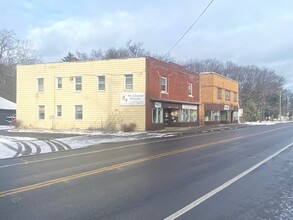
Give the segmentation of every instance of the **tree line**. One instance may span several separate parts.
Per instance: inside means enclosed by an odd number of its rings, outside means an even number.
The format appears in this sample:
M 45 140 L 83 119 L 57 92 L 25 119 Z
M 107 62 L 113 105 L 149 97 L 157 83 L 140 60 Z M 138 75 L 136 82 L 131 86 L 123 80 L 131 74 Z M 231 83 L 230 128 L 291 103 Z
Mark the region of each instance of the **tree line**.
M 189 69 L 195 72 L 214 72 L 230 78 L 239 82 L 239 98 L 240 108 L 244 109 L 246 120 L 262 120 L 270 118 L 278 118 L 280 111 L 280 100 L 281 102 L 281 108 L 283 117 L 289 112 L 292 118 L 293 92 L 283 88 L 286 82 L 284 78 L 276 73 L 275 71 L 265 67 L 259 67 L 255 65 L 239 65 L 229 61 L 225 62 L 214 59 L 207 59 L 203 60 L 191 59 L 183 61 L 179 61 L 171 57 L 152 53 L 144 48 L 142 42 L 136 42 L 130 41 L 126 42 L 125 47 L 110 47 L 104 50 L 99 48 L 93 49 L 89 52 L 78 51 L 74 52 L 69 52 L 59 61 L 62 62 L 85 61 L 124 58 L 129 58 L 151 56 L 166 62 L 172 62 L 180 64 Z M 16 65 L 23 64 L 33 64 L 42 62 L 37 52 L 33 50 L 31 42 L 17 39 L 13 31 L 4 30 L 0 30 L 0 96 L 15 101 L 16 97 Z

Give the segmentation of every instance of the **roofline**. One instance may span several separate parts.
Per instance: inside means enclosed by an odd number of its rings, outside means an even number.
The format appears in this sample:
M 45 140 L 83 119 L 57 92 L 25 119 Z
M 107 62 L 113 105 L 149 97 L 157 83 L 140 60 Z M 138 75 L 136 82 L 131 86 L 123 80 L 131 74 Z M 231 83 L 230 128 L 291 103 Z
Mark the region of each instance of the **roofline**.
M 96 62 L 100 62 L 114 60 L 119 60 L 136 59 L 140 59 L 145 58 L 145 59 L 149 56 L 140 56 L 142 57 L 125 58 L 120 58 L 108 59 L 92 60 L 82 60 L 69 62 L 65 62 L 61 61 L 57 62 L 56 61 L 40 63 L 32 64 L 19 64 L 16 66 L 30 66 L 43 65 L 60 64 L 64 64 L 81 63 L 85 63 Z
M 237 83 L 239 83 L 239 82 L 235 80 L 228 77 L 227 77 L 215 72 L 202 72 L 198 74 L 203 75 L 207 75 L 211 74 L 212 75 L 216 75 L 222 78 L 223 78 L 233 81 Z

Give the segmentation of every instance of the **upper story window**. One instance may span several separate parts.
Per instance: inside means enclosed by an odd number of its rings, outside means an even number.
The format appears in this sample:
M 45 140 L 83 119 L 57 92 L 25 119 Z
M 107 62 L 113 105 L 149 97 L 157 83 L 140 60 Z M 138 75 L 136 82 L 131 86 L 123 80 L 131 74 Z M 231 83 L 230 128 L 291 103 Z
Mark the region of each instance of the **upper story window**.
M 235 92 L 233 92 L 233 101 L 236 102 L 237 102 L 237 93 Z
M 217 97 L 218 99 L 222 99 L 222 89 L 221 88 L 217 88 Z
M 168 90 L 167 85 L 167 78 L 165 77 L 161 77 L 161 92 L 166 93 L 167 93 Z
M 45 106 L 43 105 L 39 105 L 38 108 L 38 116 L 39 120 L 41 120 L 45 119 Z
M 124 89 L 129 90 L 133 89 L 133 74 L 125 74 L 124 77 L 125 78 L 124 85 Z
M 62 105 L 57 105 L 56 107 L 57 117 L 62 117 Z
M 192 83 L 188 83 L 188 96 L 192 96 L 193 94 L 193 87 Z
M 81 91 L 82 89 L 82 77 L 80 76 L 76 76 L 74 77 L 75 81 L 75 91 Z
M 83 119 L 83 106 L 81 105 L 75 105 L 75 119 Z
M 104 91 L 105 89 L 105 76 L 103 75 L 99 76 L 97 78 L 97 87 L 98 91 Z
M 56 77 L 56 88 L 58 89 L 62 89 L 62 77 Z
M 44 78 L 37 78 L 37 92 L 43 92 L 44 90 Z
M 227 90 L 225 92 L 225 100 L 230 100 L 230 92 L 231 91 Z

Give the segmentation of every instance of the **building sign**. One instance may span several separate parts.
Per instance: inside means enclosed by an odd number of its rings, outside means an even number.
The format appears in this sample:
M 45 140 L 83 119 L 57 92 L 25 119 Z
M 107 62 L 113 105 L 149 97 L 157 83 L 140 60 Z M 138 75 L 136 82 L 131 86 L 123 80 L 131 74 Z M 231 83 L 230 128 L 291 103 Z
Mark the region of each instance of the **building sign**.
M 155 102 L 155 108 L 162 108 L 162 103 L 160 102 Z
M 143 93 L 121 93 L 120 96 L 120 105 L 145 105 L 145 94 Z
M 230 111 L 228 110 L 230 110 L 230 106 L 228 105 L 224 105 L 224 110 Z
M 183 104 L 182 107 L 182 109 L 197 110 L 197 105 L 189 105 Z

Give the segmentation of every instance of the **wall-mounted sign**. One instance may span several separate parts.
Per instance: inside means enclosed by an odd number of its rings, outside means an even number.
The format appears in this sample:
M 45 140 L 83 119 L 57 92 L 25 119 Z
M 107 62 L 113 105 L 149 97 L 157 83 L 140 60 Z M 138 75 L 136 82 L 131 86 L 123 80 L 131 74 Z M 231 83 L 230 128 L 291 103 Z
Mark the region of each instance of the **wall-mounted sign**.
M 145 93 L 121 93 L 120 96 L 120 105 L 145 105 Z
M 162 108 L 162 103 L 160 102 L 155 102 L 155 108 Z
M 197 110 L 197 105 L 190 105 L 182 104 L 182 109 L 196 110 Z
M 228 110 L 230 110 L 230 106 L 228 105 L 224 105 L 224 110 L 230 111 Z

